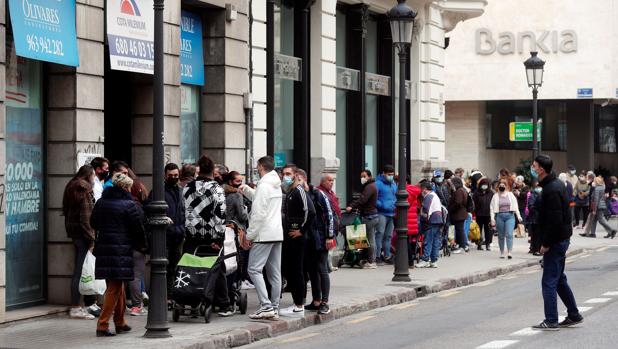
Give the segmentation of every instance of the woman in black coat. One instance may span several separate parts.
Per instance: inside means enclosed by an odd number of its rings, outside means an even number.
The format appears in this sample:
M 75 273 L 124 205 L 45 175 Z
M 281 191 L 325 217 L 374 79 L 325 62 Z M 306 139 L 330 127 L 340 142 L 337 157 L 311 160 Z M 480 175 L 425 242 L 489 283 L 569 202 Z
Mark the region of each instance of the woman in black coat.
M 102 311 L 98 321 L 96 333 L 98 337 L 116 335 L 109 331 L 109 321 L 113 312 L 116 333 L 127 332 L 131 330 L 124 319 L 125 305 L 125 282 L 133 280 L 133 250 L 146 251 L 146 241 L 143 223 L 144 219 L 143 211 L 133 199 L 130 192 L 133 182 L 131 178 L 121 173 L 117 173 L 112 178 L 113 186 L 103 192 L 103 196 L 96 204 L 91 217 L 91 225 L 98 232 L 94 252 L 96 259 L 95 275 L 97 279 L 105 279 L 107 284 Z

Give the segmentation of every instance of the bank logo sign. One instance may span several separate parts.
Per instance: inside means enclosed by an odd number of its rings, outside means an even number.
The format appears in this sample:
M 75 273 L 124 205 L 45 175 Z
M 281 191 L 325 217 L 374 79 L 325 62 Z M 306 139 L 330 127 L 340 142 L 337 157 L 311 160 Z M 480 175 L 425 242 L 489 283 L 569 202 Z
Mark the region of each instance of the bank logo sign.
M 181 35 L 180 62 L 181 82 L 185 84 L 197 85 L 201 86 L 204 85 L 204 67 L 202 37 L 202 25 L 201 18 L 197 15 L 187 11 L 182 11 L 181 16 Z
M 76 35 L 75 12 L 76 4 L 74 0 L 8 0 L 16 52 L 18 56 L 72 66 L 79 66 L 79 61 Z
M 107 35 L 110 53 L 110 61 L 111 69 L 148 74 L 153 74 L 154 68 L 154 13 L 152 0 L 107 0 L 106 5 L 107 21 Z
M 573 30 L 545 30 L 537 32 L 531 31 L 514 32 L 506 31 L 495 34 L 488 28 L 481 28 L 476 30 L 475 37 L 475 50 L 478 55 L 490 55 L 496 52 L 502 55 L 507 55 L 516 53 L 521 54 L 533 51 L 538 51 L 547 54 L 560 52 L 565 54 L 577 52 L 578 48 L 578 38 L 577 33 Z

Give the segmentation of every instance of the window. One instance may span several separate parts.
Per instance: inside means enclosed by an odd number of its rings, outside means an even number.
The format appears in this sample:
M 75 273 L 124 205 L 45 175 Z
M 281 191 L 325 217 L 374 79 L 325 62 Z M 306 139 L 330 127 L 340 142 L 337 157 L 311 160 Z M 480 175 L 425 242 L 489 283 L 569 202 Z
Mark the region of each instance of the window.
M 616 139 L 618 135 L 617 131 L 618 129 L 618 106 L 610 106 L 602 107 L 597 105 L 595 108 L 595 138 L 596 142 L 595 147 L 595 151 L 601 153 L 617 153 L 617 144 Z
M 180 143 L 181 161 L 183 164 L 196 163 L 200 153 L 200 129 L 199 106 L 199 98 L 200 90 L 199 86 L 185 85 L 181 85 L 181 115 L 180 119 L 181 125 L 181 138 Z
M 367 94 L 366 97 L 366 133 L 365 156 L 365 168 L 370 169 L 372 173 L 377 174 L 378 140 L 378 96 Z M 371 17 L 367 22 L 367 35 L 366 39 L 367 51 L 367 61 L 366 72 L 378 74 L 378 43 L 377 22 Z
M 335 186 L 337 196 L 342 199 L 342 204 L 345 204 L 347 197 L 347 160 L 347 91 L 342 89 L 337 89 L 336 94 L 336 155 L 340 161 L 340 165 Z M 337 40 L 336 51 L 336 58 L 337 66 L 346 67 L 346 16 L 345 12 L 338 10 L 336 18 L 336 34 Z

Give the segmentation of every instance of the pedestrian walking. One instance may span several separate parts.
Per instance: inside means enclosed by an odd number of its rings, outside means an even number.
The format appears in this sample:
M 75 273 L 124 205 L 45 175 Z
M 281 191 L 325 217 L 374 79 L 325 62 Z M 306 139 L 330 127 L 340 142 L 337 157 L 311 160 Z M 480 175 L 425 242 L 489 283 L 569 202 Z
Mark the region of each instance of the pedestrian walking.
M 497 228 L 500 253 L 500 258 L 505 259 L 505 241 L 506 243 L 507 252 L 506 257 L 512 260 L 513 239 L 513 231 L 518 221 L 523 222 L 519 209 L 517 200 L 510 190 L 509 180 L 506 178 L 500 178 L 498 185 L 498 192 L 494 194 L 490 205 L 491 210 L 490 214 L 492 221 L 492 226 Z
M 93 191 L 93 184 L 98 180 L 95 174 L 93 167 L 89 165 L 83 165 L 65 187 L 63 198 L 62 212 L 65 218 L 65 226 L 68 237 L 72 239 L 75 252 L 73 275 L 71 281 L 71 308 L 69 314 L 71 318 L 80 319 L 93 319 L 100 314 L 101 310 L 96 303 L 96 295 L 84 295 L 84 307 L 80 307 L 80 299 L 79 284 L 82 272 L 82 268 L 88 251 L 94 247 L 95 236 L 95 232 L 90 223 L 90 219 L 95 202 Z
M 442 228 L 445 223 L 445 219 L 440 201 L 436 193 L 432 191 L 431 183 L 423 182 L 419 185 L 422 191 L 423 201 L 420 220 L 422 221 L 421 228 L 424 235 L 422 260 L 416 266 L 420 268 L 427 268 L 425 267 L 437 268 L 437 264 L 442 241 L 442 236 L 441 234 Z
M 591 187 L 587 180 L 586 174 L 583 170 L 579 177 L 578 176 L 578 181 L 574 188 L 575 204 L 574 212 L 575 218 L 574 227 L 578 227 L 581 219 L 581 227 L 583 228 L 587 221 L 589 212 Z
M 460 253 L 463 251 L 468 252 L 469 248 L 467 245 L 467 239 L 465 235 L 464 224 L 468 216 L 467 206 L 468 194 L 465 188 L 464 189 L 462 178 L 455 176 L 450 180 L 455 190 L 451 196 L 448 206 L 448 211 L 451 218 L 450 221 L 455 227 L 455 237 L 458 247 L 453 253 Z
M 605 238 L 614 238 L 617 232 L 609 224 L 606 218 L 608 211 L 607 200 L 605 196 L 605 183 L 603 177 L 599 176 L 595 178 L 593 191 L 591 197 L 591 209 L 590 222 L 591 226 L 589 234 L 584 233 L 580 234 L 581 236 L 595 238 L 596 236 L 596 231 L 597 223 L 602 225 L 606 232 Z
M 124 318 L 125 308 L 125 282 L 134 280 L 134 251 L 146 252 L 147 248 L 147 242 L 143 225 L 144 221 L 143 211 L 133 199 L 130 192 L 134 180 L 122 173 L 116 173 L 112 179 L 113 186 L 104 191 L 102 197 L 96 204 L 92 212 L 91 221 L 92 228 L 97 231 L 97 240 L 95 244 L 94 253 L 97 259 L 95 270 L 95 279 L 105 279 L 107 283 L 102 311 L 97 324 L 96 337 L 106 337 L 130 331 L 131 329 Z M 112 313 L 116 331 L 115 334 L 109 330 L 109 323 Z
M 389 264 L 393 264 L 393 260 L 391 256 L 391 240 L 394 227 L 395 206 L 396 200 L 397 185 L 394 180 L 394 169 L 392 165 L 385 165 L 382 172 L 376 179 L 376 185 L 378 193 L 376 204 L 378 211 L 378 224 L 375 235 L 376 253 L 376 261 L 378 265 Z
M 542 295 L 543 293 L 545 320 L 532 328 L 544 330 L 555 330 L 561 327 L 567 327 L 581 323 L 583 319 L 577 307 L 574 295 L 568 283 L 565 273 L 566 253 L 569 247 L 572 230 L 569 214 L 569 200 L 566 192 L 566 188 L 556 177 L 552 171 L 553 165 L 552 159 L 546 155 L 539 155 L 535 159 L 531 168 L 532 175 L 540 180 L 540 185 L 543 189 L 539 206 L 539 226 L 542 244 L 540 251 L 543 255 Z M 557 301 L 559 295 L 567 310 L 566 319 L 559 323 Z
M 531 182 L 531 189 L 528 194 L 526 205 L 526 223 L 528 227 L 528 231 L 530 236 L 530 245 L 529 252 L 535 256 L 540 256 L 541 240 L 541 232 L 539 226 L 539 209 L 541 194 L 543 189 L 539 186 L 538 179 L 533 178 Z
M 492 192 L 488 178 L 481 178 L 478 183 L 477 189 L 473 194 L 473 198 L 475 205 L 475 211 L 476 221 L 479 227 L 481 234 L 481 239 L 478 245 L 478 249 L 481 250 L 483 245 L 487 251 L 491 250 L 491 245 L 493 238 L 493 232 L 490 227 L 491 219 L 491 203 L 494 193 Z
M 368 269 L 373 269 L 377 268 L 376 260 L 375 231 L 378 224 L 378 212 L 376 204 L 378 195 L 376 184 L 372 177 L 372 172 L 368 169 L 364 169 L 360 175 L 360 181 L 362 186 L 362 190 L 359 198 L 355 200 L 345 208 L 347 213 L 352 212 L 352 210 L 356 210 L 360 213 L 362 222 L 366 227 L 366 232 L 369 245 L 367 250 L 368 256 L 366 261 L 361 262 L 362 267 Z
M 241 187 L 242 193 L 252 201 L 252 208 L 249 219 L 249 226 L 247 230 L 247 239 L 252 242 L 252 247 L 249 255 L 248 272 L 255 287 L 261 307 L 248 317 L 256 319 L 278 318 L 278 310 L 281 291 L 281 259 L 283 235 L 281 207 L 282 203 L 281 181 L 278 174 L 274 169 L 274 159 L 268 155 L 259 159 L 257 163 L 257 171 L 260 177 L 255 190 L 245 185 Z M 272 286 L 270 298 L 269 298 L 263 273 L 264 268 L 268 274 L 269 282 Z

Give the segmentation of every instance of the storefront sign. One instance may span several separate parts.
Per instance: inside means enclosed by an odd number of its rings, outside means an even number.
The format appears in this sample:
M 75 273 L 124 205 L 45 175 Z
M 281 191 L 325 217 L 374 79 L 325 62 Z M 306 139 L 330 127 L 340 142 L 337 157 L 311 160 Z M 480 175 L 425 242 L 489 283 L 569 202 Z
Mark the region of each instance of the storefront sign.
M 592 98 L 593 96 L 593 88 L 578 88 L 577 91 L 577 98 Z
M 490 55 L 496 52 L 503 55 L 513 54 L 517 53 L 524 54 L 524 45 L 527 41 L 527 51 L 539 51 L 547 54 L 560 52 L 565 53 L 570 53 L 577 52 L 578 48 L 578 38 L 577 33 L 573 30 L 565 30 L 561 31 L 553 30 L 545 30 L 540 32 L 526 31 L 514 33 L 507 31 L 499 33 L 496 40 L 492 31 L 487 28 L 476 29 L 475 42 L 476 53 L 480 55 Z
M 109 44 L 111 69 L 149 74 L 153 74 L 154 66 L 154 15 L 153 4 L 151 0 L 107 0 L 106 8 L 107 16 L 107 36 Z
M 287 161 L 287 157 L 285 152 L 276 152 L 275 151 L 274 156 L 275 167 L 284 167 Z
M 390 77 L 371 73 L 366 73 L 366 92 L 369 94 L 386 96 L 390 96 Z
M 296 57 L 279 54 L 275 54 L 275 75 L 277 78 L 296 81 L 301 81 L 302 59 Z
M 38 60 L 73 66 L 79 66 L 77 46 L 75 16 L 76 4 L 74 0 L 9 0 L 9 8 L 17 55 Z
M 204 66 L 202 40 L 202 25 L 201 18 L 197 15 L 187 11 L 182 11 L 180 28 L 181 27 L 180 67 L 181 77 L 181 82 L 185 84 L 197 85 L 204 86 Z
M 512 142 L 526 141 L 530 142 L 533 141 L 533 122 L 510 122 L 509 125 L 509 140 Z M 539 120 L 537 132 L 538 140 L 541 141 L 541 134 L 542 122 Z
M 359 80 L 360 71 L 343 67 L 337 66 L 337 76 L 336 87 L 340 89 L 356 91 L 360 91 Z

